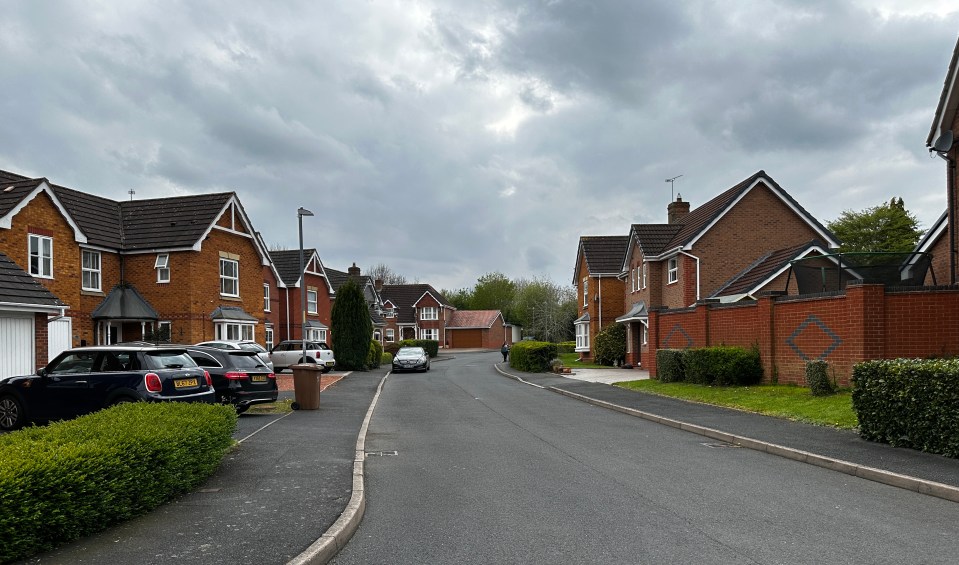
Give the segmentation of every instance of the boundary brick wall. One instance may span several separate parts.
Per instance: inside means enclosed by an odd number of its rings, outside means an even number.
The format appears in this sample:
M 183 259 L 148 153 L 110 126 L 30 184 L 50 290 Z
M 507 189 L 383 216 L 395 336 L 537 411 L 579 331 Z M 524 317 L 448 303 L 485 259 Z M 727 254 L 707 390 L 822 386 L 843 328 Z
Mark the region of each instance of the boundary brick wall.
M 652 376 L 656 375 L 655 351 L 662 348 L 686 349 L 693 347 L 728 345 L 759 348 L 764 368 L 764 381 L 805 385 L 805 365 L 807 361 L 821 359 L 829 364 L 831 374 L 841 386 L 850 386 L 851 369 L 857 362 L 873 359 L 908 357 L 941 357 L 959 355 L 959 288 L 927 287 L 920 289 L 888 289 L 881 285 L 850 285 L 845 292 L 828 296 L 788 297 L 772 292 L 754 302 L 731 305 L 701 303 L 693 308 L 672 310 L 654 309 L 650 312 L 649 354 L 645 359 Z

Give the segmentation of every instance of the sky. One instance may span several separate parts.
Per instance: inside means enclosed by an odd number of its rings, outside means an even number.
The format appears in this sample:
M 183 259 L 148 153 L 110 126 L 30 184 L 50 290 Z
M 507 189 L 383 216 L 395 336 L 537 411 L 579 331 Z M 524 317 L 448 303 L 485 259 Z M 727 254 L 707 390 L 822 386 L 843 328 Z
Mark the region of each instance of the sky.
M 0 168 L 113 199 L 150 198 L 234 190 L 269 247 L 298 248 L 296 209 L 305 206 L 317 215 L 304 220 L 304 246 L 316 247 L 325 266 L 340 270 L 384 264 L 410 281 L 450 290 L 470 287 L 487 272 L 571 284 L 580 235 L 627 235 L 632 223 L 665 223 L 672 190 L 695 208 L 761 169 L 823 223 L 899 196 L 927 229 L 945 209 L 945 162 L 931 157 L 925 144 L 959 32 L 959 8 L 954 1 L 890 0 L 675 1 L 547 0 L 147 1 L 6 1 L 0 27 Z

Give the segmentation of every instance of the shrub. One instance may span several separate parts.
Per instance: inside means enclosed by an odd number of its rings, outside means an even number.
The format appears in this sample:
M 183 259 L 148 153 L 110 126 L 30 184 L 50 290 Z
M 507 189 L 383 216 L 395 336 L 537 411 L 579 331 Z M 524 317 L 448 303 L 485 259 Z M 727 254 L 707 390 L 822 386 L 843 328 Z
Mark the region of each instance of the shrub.
M 686 351 L 684 359 L 685 374 L 687 382 L 698 384 L 727 386 L 728 385 L 750 385 L 760 383 L 763 373 L 758 348 L 748 349 L 741 347 L 718 346 L 714 347 L 693 348 Z
M 213 473 L 231 444 L 237 416 L 233 407 L 207 404 L 138 402 L 120 405 L 72 420 L 22 430 L 0 436 L 0 562 L 7 562 L 51 549 L 62 543 L 92 534 L 118 522 L 146 512 L 184 492 L 191 491 Z
M 821 359 L 816 361 L 810 361 L 806 363 L 805 372 L 806 383 L 810 391 L 813 396 L 827 396 L 834 393 L 833 387 L 828 375 L 828 364 Z
M 370 343 L 369 353 L 367 363 L 368 368 L 372 369 L 380 366 L 383 353 L 383 347 L 378 341 L 372 340 Z
M 389 352 L 383 352 L 381 356 L 380 365 L 391 365 L 394 357 L 394 355 Z
M 423 347 L 424 349 L 431 358 L 435 358 L 438 354 L 439 342 L 435 340 L 406 339 L 399 342 L 399 347 L 407 347 L 411 346 L 416 347 Z
M 567 341 L 565 342 L 561 342 L 557 344 L 557 351 L 559 354 L 570 353 L 575 353 L 575 341 Z
M 864 361 L 854 366 L 852 374 L 853 389 L 852 403 L 858 418 L 860 435 L 868 440 L 888 443 L 897 447 L 907 447 L 955 458 L 959 457 L 959 398 L 959 360 L 953 359 L 922 360 L 916 359 Z
M 596 335 L 593 348 L 595 362 L 599 364 L 611 366 L 625 362 L 626 348 L 626 326 L 621 323 L 617 322 L 608 325 Z
M 337 290 L 331 311 L 331 320 L 332 346 L 338 367 L 349 370 L 365 370 L 368 364 L 369 350 L 368 343 L 372 340 L 373 330 L 369 310 L 362 289 L 352 277 Z
M 389 353 L 393 356 L 397 353 L 400 347 L 401 347 L 399 343 L 395 342 L 389 342 L 384 345 L 384 352 Z
M 659 349 L 657 353 L 656 361 L 657 365 L 657 377 L 662 382 L 680 382 L 685 380 L 684 356 L 685 350 L 667 349 Z
M 557 357 L 557 348 L 556 344 L 546 342 L 530 341 L 524 340 L 513 345 L 510 352 L 509 359 L 510 367 L 523 371 L 530 372 L 544 372 L 551 370 L 551 361 Z

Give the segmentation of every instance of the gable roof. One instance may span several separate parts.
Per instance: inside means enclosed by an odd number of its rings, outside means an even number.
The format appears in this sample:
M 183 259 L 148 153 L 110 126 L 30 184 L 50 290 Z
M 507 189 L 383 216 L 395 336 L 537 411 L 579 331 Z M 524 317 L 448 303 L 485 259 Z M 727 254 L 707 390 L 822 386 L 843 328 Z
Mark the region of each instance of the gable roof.
M 959 108 L 959 41 L 957 41 L 946 75 L 943 87 L 931 127 L 925 144 L 930 147 L 943 130 L 951 128 Z
M 574 286 L 578 284 L 580 267 L 581 263 L 585 261 L 589 275 L 593 276 L 604 275 L 619 275 L 629 240 L 629 236 L 581 236 L 573 281 Z
M 447 329 L 489 328 L 493 325 L 497 318 L 502 319 L 501 311 L 497 310 L 457 310 L 452 313 L 446 324 Z
M 23 177 L 18 180 L 11 180 L 0 183 L 0 227 L 9 229 L 12 225 L 12 219 L 18 212 L 42 193 L 46 194 L 73 230 L 75 242 L 87 243 L 87 238 L 80 226 L 76 223 L 62 199 L 45 178 L 29 179 Z M 4 177 L 9 178 L 19 176 L 5 172 Z
M 158 320 L 158 313 L 136 289 L 132 284 L 117 284 L 98 306 L 89 314 L 93 320 L 103 319 L 130 320 Z
M 791 261 L 804 257 L 814 252 L 824 255 L 829 254 L 828 247 L 817 239 L 802 244 L 768 252 L 760 257 L 745 269 L 720 286 L 709 298 L 713 298 L 734 296 L 738 299 L 745 295 L 750 295 L 786 271 L 790 266 Z
M 415 324 L 415 306 L 425 295 L 430 294 L 439 302 L 441 306 L 453 309 L 452 305 L 447 301 L 445 297 L 428 284 L 405 284 L 401 285 L 384 285 L 379 293 L 384 302 L 389 301 L 393 303 L 397 310 L 397 322 L 403 324 Z
M 57 313 L 61 312 L 68 307 L 61 300 L 4 254 L 0 251 L 0 309 Z
M 228 192 L 130 201 L 119 203 L 121 213 L 121 234 L 123 241 L 123 249 L 128 251 L 141 250 L 154 250 L 158 248 L 195 248 L 209 231 L 230 202 L 236 197 L 235 193 Z

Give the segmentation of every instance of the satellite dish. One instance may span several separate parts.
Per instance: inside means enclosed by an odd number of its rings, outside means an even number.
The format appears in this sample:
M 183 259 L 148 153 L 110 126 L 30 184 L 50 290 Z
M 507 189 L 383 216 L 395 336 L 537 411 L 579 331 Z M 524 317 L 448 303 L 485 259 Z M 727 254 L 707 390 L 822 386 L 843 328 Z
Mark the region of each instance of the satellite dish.
M 952 147 L 954 143 L 954 138 L 952 130 L 945 130 L 935 141 L 933 144 L 933 150 L 939 153 L 944 153 L 949 151 Z

